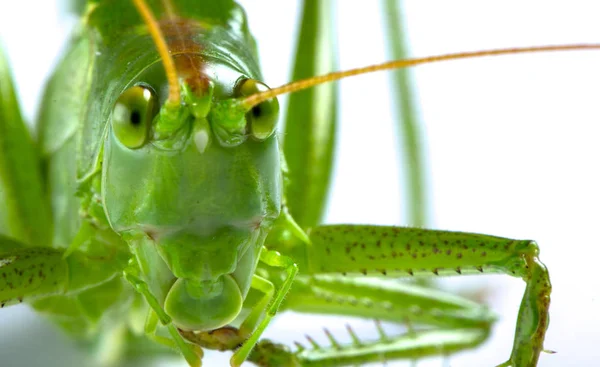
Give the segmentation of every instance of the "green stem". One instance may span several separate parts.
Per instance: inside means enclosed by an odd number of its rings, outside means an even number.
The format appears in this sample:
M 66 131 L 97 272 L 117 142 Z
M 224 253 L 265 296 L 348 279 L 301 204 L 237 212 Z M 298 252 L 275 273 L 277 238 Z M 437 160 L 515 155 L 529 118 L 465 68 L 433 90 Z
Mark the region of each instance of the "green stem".
M 428 203 L 425 173 L 425 161 L 422 150 L 423 140 L 421 136 L 417 109 L 414 99 L 412 83 L 409 73 L 405 68 L 393 72 L 394 83 L 393 90 L 399 101 L 397 114 L 400 118 L 397 127 L 397 132 L 399 136 L 399 141 L 403 141 L 404 149 L 402 156 L 406 185 L 405 195 L 408 210 L 407 225 L 421 227 L 426 225 L 428 218 Z M 385 27 L 387 34 L 388 45 L 394 59 L 402 59 L 408 56 L 400 12 L 400 7 L 397 0 L 384 0 Z

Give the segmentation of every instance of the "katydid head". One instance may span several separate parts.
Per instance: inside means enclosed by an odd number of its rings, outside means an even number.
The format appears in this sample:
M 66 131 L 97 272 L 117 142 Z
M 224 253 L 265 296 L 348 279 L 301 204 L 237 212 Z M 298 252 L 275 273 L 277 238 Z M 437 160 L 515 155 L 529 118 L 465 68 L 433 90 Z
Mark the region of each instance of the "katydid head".
M 154 243 L 156 255 L 160 257 L 172 274 L 172 283 L 163 300 L 166 310 L 180 328 L 188 330 L 210 330 L 227 324 L 239 313 L 243 299 L 248 290 L 258 257 L 258 252 L 272 221 L 280 214 L 281 180 L 278 142 L 274 134 L 277 109 L 276 101 L 263 104 L 261 114 L 250 111 L 233 120 L 221 108 L 245 90 L 261 84 L 245 76 L 237 76 L 225 81 L 221 70 L 221 79 L 210 81 L 206 94 L 193 94 L 189 86 L 182 84 L 182 103 L 176 106 L 154 91 L 164 90 L 164 83 L 151 72 L 123 91 L 115 104 L 104 148 L 102 194 L 105 211 L 112 228 L 119 233 L 137 233 L 132 243 L 141 236 L 146 236 Z
M 231 322 L 240 312 L 243 301 L 249 289 L 263 243 L 273 221 L 279 216 L 281 205 L 281 185 L 280 154 L 275 131 L 279 108 L 276 99 L 270 99 L 248 110 L 229 108 L 242 98 L 268 89 L 252 72 L 244 71 L 232 61 L 212 54 L 195 45 L 185 45 L 185 52 L 162 57 L 126 83 L 114 105 L 104 144 L 102 171 L 102 198 L 105 212 L 111 227 L 128 242 L 142 267 L 147 266 L 149 273 L 161 272 L 159 285 L 151 285 L 160 302 L 177 327 L 184 330 L 202 331 L 215 329 Z M 169 59 L 171 66 L 165 65 L 165 58 Z

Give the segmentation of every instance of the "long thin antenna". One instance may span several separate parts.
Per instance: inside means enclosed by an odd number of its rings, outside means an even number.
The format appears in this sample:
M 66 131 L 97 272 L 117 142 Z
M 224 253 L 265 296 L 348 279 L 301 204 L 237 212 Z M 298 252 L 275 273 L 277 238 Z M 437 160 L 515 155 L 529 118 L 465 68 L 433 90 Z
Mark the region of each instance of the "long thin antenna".
M 173 59 L 170 54 L 166 41 L 156 20 L 144 0 L 132 0 L 137 9 L 147 26 L 158 51 L 164 66 L 166 75 L 168 80 L 169 88 L 168 102 L 172 104 L 180 104 L 180 84 L 179 86 L 177 71 Z M 167 8 L 167 14 L 169 11 Z
M 244 108 L 248 110 L 257 105 L 278 95 L 295 92 L 325 83 L 342 79 L 347 77 L 379 71 L 408 67 L 424 64 L 451 60 L 491 56 L 495 56 L 513 54 L 546 52 L 553 51 L 594 50 L 600 50 L 600 44 L 574 44 L 570 45 L 556 45 L 498 49 L 456 53 L 425 57 L 390 61 L 385 63 L 326 74 L 292 82 L 288 84 L 262 92 L 253 94 L 242 99 L 241 103 Z

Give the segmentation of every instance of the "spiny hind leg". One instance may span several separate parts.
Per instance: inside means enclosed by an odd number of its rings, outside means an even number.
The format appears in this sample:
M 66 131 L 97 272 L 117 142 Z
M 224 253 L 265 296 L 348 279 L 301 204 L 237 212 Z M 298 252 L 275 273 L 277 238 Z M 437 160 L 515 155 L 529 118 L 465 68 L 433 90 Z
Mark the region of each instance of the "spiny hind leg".
M 326 366 L 331 367 L 356 366 L 374 362 L 385 363 L 390 360 L 403 359 L 411 359 L 414 363 L 420 357 L 436 355 L 443 355 L 458 351 L 480 343 L 487 337 L 487 331 L 474 329 L 438 330 L 423 330 L 392 337 L 385 334 L 378 323 L 379 340 L 373 341 L 361 340 L 352 329 L 347 327 L 353 342 L 348 344 L 339 343 L 326 329 L 325 331 L 331 345 L 325 347 L 318 344 L 311 338 L 307 337 L 311 345 L 308 349 L 300 343 L 296 343 L 297 350 L 292 352 L 288 346 L 265 339 L 261 340 L 252 351 L 248 360 L 262 367 L 315 367 Z
M 393 279 L 332 275 L 299 276 L 281 309 L 317 314 L 343 315 L 401 323 L 409 325 L 408 331 L 402 335 L 388 336 L 378 327 L 380 338 L 376 340 L 361 340 L 349 329 L 353 343 L 345 345 L 336 341 L 333 335 L 326 331 L 331 345 L 327 347 L 317 346 L 310 337 L 311 348 L 301 347 L 295 354 L 303 364 L 337 366 L 359 365 L 364 363 L 397 359 L 408 359 L 415 360 L 430 356 L 446 356 L 459 351 L 475 347 L 486 339 L 495 317 L 486 307 L 460 297 L 414 285 L 406 284 Z M 270 346 L 263 351 L 262 359 L 281 358 L 287 354 L 274 346 Z
M 311 242 L 307 245 L 305 259 L 301 265 L 301 269 L 304 274 L 324 275 L 329 274 L 378 274 L 390 276 L 402 276 L 420 274 L 427 275 L 479 273 L 501 273 L 521 277 L 527 283 L 520 308 L 512 353 L 509 360 L 502 366 L 535 366 L 543 347 L 543 343 L 549 320 L 549 309 L 551 286 L 548 271 L 538 257 L 539 249 L 535 242 L 527 240 L 516 240 L 480 234 L 384 226 L 354 225 L 333 225 L 317 227 L 309 234 Z

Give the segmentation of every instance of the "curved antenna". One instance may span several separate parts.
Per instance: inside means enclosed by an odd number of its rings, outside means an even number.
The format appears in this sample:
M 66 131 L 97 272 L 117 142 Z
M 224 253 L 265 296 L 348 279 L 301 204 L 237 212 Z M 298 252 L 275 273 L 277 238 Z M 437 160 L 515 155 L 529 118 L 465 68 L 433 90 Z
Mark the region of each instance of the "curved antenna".
M 570 45 L 558 45 L 525 47 L 498 49 L 446 54 L 426 57 L 397 60 L 390 61 L 379 64 L 342 71 L 334 72 L 292 82 L 279 87 L 262 92 L 253 94 L 241 99 L 241 106 L 247 110 L 261 103 L 282 94 L 291 93 L 329 82 L 336 81 L 347 77 L 385 70 L 409 67 L 424 64 L 451 60 L 514 54 L 559 51 L 588 50 L 600 50 L 600 44 L 574 44 Z
M 180 84 L 179 86 L 177 71 L 172 56 L 170 55 L 168 47 L 159 25 L 144 0 L 132 0 L 140 15 L 148 27 L 150 33 L 163 63 L 168 81 L 169 87 L 168 103 L 173 104 L 180 104 Z

